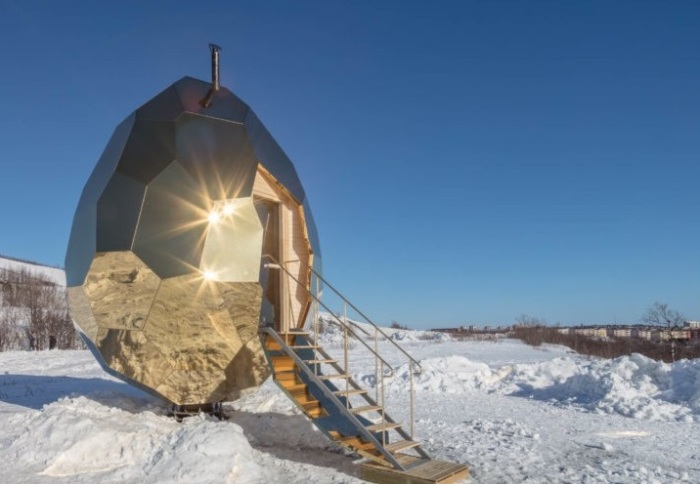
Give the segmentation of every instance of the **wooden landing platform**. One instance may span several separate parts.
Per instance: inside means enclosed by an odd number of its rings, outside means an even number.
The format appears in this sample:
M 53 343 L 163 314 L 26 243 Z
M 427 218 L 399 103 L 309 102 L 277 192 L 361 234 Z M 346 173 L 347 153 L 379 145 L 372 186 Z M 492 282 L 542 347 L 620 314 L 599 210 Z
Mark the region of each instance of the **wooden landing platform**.
M 409 470 L 401 471 L 372 462 L 368 462 L 361 465 L 361 478 L 368 481 L 383 484 L 453 484 L 468 478 L 469 474 L 468 468 L 464 465 L 445 461 L 426 459 L 410 456 L 401 456 L 400 461 Z

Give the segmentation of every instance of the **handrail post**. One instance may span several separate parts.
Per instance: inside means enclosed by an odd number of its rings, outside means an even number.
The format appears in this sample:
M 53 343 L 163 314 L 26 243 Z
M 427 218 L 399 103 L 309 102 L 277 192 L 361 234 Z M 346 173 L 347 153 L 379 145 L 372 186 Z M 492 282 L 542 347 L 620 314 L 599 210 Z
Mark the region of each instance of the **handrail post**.
M 319 347 L 319 332 L 320 326 L 319 315 L 318 302 L 314 299 L 314 309 L 313 313 L 314 321 L 314 346 Z M 319 375 L 320 365 L 317 361 L 314 367 L 314 374 Z M 318 295 L 318 278 L 315 278 L 315 283 L 316 287 L 315 294 Z
M 385 387 L 384 370 L 382 367 L 381 376 L 381 386 L 382 384 L 381 393 L 381 405 L 384 410 L 382 413 L 382 424 L 386 423 L 386 412 L 385 391 Z M 385 446 L 386 444 L 386 431 L 382 431 L 382 445 Z
M 409 361 L 410 386 L 410 435 L 412 440 L 414 440 L 414 384 L 413 377 L 414 379 L 413 363 Z
M 348 350 L 348 338 L 347 315 L 347 303 L 344 302 L 344 320 L 343 318 L 344 326 L 344 358 L 345 366 L 344 364 L 346 375 L 345 381 L 346 391 L 346 407 L 350 409 L 349 400 L 350 399 L 349 392 L 349 373 Z
M 374 336 L 375 360 L 375 400 L 379 402 L 379 377 L 380 365 L 378 357 L 378 333 L 375 327 Z M 381 413 L 385 413 L 384 408 Z

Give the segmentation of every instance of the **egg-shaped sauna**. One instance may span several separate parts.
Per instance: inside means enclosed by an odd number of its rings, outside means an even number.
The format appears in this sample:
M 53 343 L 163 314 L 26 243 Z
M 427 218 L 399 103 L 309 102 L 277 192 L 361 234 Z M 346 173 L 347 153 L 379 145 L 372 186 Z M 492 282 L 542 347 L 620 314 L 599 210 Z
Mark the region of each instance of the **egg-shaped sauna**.
M 320 270 L 319 243 L 308 200 L 293 164 L 249 106 L 229 90 L 218 85 L 218 48 L 212 47 L 212 83 L 184 77 L 141 106 L 118 125 L 83 190 L 73 221 L 65 265 L 70 313 L 88 346 L 107 371 L 176 405 L 200 405 L 233 400 L 258 387 L 269 373 L 258 334 L 259 325 L 272 325 L 280 332 L 304 325 L 316 290 L 312 268 Z M 279 261 L 287 271 L 268 269 L 268 261 Z

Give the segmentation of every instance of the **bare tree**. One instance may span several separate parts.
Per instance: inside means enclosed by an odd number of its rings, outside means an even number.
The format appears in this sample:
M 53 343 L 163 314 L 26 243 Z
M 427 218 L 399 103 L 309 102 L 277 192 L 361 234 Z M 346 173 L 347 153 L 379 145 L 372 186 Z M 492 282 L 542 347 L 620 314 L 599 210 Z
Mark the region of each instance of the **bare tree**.
M 657 326 L 665 326 L 669 328 L 682 325 L 686 318 L 677 311 L 669 308 L 668 304 L 664 303 L 655 302 L 646 312 L 642 317 L 641 322 L 645 324 Z
M 65 288 L 24 269 L 19 271 L 0 270 L 0 343 L 0 350 L 15 349 L 46 350 L 55 348 L 62 349 L 80 348 L 82 345 L 73 326 L 68 312 Z
M 540 326 L 545 326 L 547 321 L 541 318 L 532 317 L 526 314 L 522 314 L 515 318 L 515 324 L 519 326 L 531 327 Z

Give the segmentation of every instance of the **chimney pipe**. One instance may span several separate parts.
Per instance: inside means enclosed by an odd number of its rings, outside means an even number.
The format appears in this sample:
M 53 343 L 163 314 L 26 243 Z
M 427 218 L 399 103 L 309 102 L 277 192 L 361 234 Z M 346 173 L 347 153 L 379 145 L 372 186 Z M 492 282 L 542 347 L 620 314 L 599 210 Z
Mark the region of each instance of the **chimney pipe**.
M 206 108 L 210 106 L 214 95 L 220 88 L 219 56 L 221 49 L 221 47 L 210 42 L 209 46 L 211 54 L 212 86 L 203 100 L 200 102 L 202 106 Z

